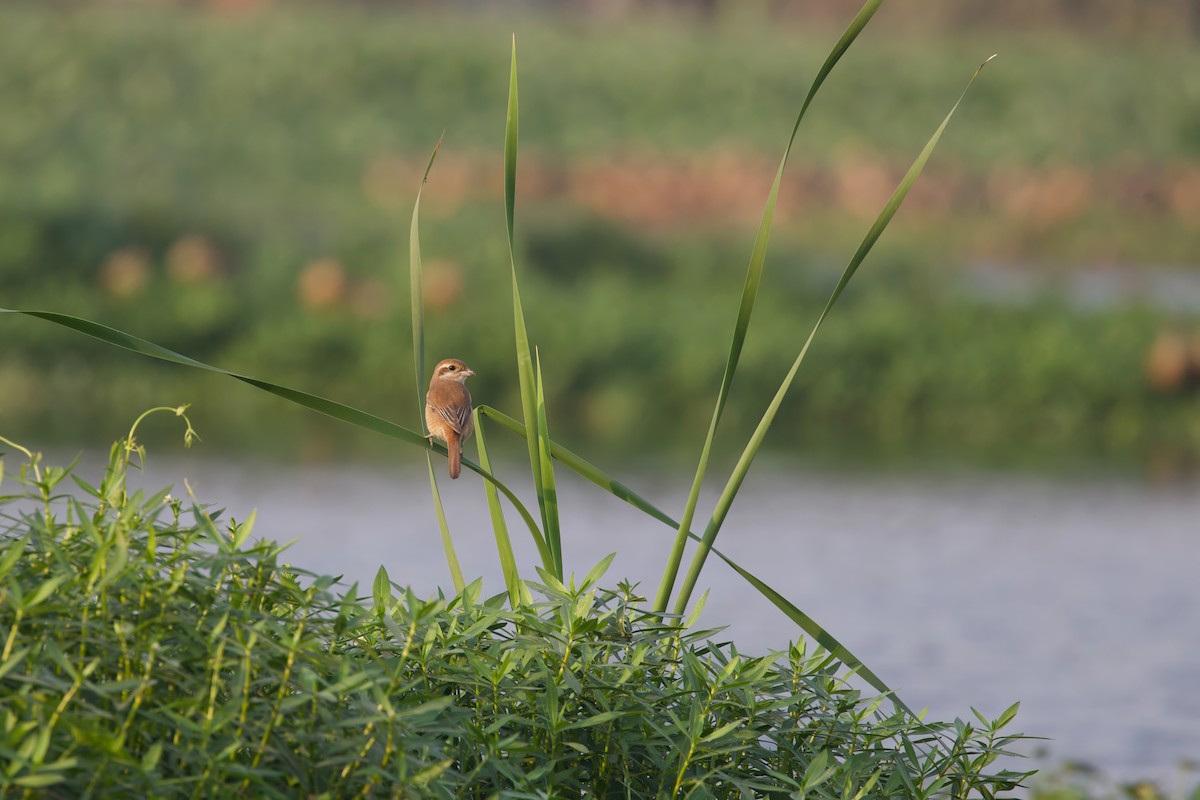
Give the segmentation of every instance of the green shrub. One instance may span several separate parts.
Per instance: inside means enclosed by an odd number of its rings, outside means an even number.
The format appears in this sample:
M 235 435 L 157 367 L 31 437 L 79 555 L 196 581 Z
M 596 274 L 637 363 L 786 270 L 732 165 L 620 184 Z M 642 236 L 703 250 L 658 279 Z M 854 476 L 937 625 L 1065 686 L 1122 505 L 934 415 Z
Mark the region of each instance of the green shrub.
M 778 655 L 751 658 L 711 639 L 713 631 L 691 630 L 645 612 L 633 586 L 598 589 L 599 568 L 582 581 L 527 583 L 538 599 L 513 611 L 503 607 L 504 598 L 482 599 L 478 581 L 457 597 L 422 600 L 392 584 L 382 569 L 370 596 L 333 592 L 337 580 L 288 566 L 273 541 L 250 541 L 254 520 L 232 521 L 192 499 L 127 491 L 125 477 L 138 450 L 119 441 L 104 473 L 94 484 L 65 468 L 41 466 L 35 457 L 9 473 L 0 507 L 0 794 L 46 797 L 747 797 L 993 797 L 1023 776 L 994 768 L 993 762 L 1016 737 L 999 732 L 1016 707 L 993 723 L 921 724 L 866 693 L 824 652 L 800 642 Z

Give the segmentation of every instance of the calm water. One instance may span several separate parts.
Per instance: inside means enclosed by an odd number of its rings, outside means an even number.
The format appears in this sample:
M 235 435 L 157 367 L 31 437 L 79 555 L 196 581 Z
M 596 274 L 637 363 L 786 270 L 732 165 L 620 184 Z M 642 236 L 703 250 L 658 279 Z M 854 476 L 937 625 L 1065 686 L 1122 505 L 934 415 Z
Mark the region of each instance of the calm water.
M 842 477 L 779 470 L 763 464 L 750 477 L 717 544 L 827 627 L 915 708 L 927 707 L 935 719 L 968 716 L 972 705 L 993 717 L 1015 700 L 1023 702 L 1015 729 L 1052 739 L 1046 745 L 1053 760 L 1080 759 L 1127 777 L 1167 774 L 1183 759 L 1200 757 L 1200 487 L 1154 488 L 1134 483 L 971 477 L 906 478 Z M 156 488 L 188 478 L 201 500 L 224 505 L 239 519 L 258 508 L 257 534 L 282 541 L 295 539 L 290 561 L 313 571 L 341 574 L 367 588 L 381 562 L 394 580 L 426 594 L 450 583 L 423 473 L 352 466 L 305 468 L 152 458 L 144 481 Z M 565 559 L 580 576 L 610 551 L 618 554 L 608 574 L 610 586 L 623 577 L 642 581 L 646 594 L 653 594 L 673 532 L 599 491 L 560 475 Z M 728 636 L 749 654 L 783 648 L 795 634 L 790 622 L 715 558 L 700 581 L 712 591 L 702 624 L 728 626 Z M 479 480 L 466 472 L 463 480 L 441 483 L 462 566 L 468 578 L 482 575 L 490 592 L 503 590 Z M 626 481 L 675 514 L 686 496 L 686 479 L 630 475 Z M 509 524 L 521 565 L 536 561 L 514 513 Z

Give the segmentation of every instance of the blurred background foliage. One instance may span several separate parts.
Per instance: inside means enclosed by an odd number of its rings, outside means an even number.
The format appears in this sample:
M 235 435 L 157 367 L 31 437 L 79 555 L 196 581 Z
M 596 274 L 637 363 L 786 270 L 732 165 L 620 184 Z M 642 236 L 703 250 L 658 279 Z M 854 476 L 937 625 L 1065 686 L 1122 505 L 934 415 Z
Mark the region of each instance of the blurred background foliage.
M 780 151 L 810 79 L 858 2 L 544 2 L 519 4 L 279 2 L 216 0 L 209 2 L 7 2 L 0 6 L 0 305 L 61 311 L 102 321 L 203 360 L 331 397 L 415 426 L 407 294 L 407 221 L 426 157 L 444 128 L 446 141 L 425 191 L 423 230 L 430 358 L 456 354 L 475 367 L 474 397 L 511 412 L 517 406 L 500 187 L 509 32 L 519 36 L 522 128 L 517 217 L 519 262 L 531 335 L 542 351 L 554 436 L 589 454 L 689 458 L 711 412 L 753 235 Z M 785 181 L 764 287 L 721 440 L 732 448 L 757 420 L 858 241 L 977 63 L 997 51 L 916 188 L 819 338 L 772 436 L 776 452 L 872 463 L 946 458 L 993 466 L 1091 465 L 1177 476 L 1200 464 L 1200 47 L 1200 2 L 962 2 L 886 5 L 823 90 L 805 123 Z M 322 457 L 378 446 L 228 381 L 151 363 L 27 320 L 4 319 L 0 332 L 0 426 L 72 444 L 110 440 L 132 409 L 189 401 L 210 445 Z

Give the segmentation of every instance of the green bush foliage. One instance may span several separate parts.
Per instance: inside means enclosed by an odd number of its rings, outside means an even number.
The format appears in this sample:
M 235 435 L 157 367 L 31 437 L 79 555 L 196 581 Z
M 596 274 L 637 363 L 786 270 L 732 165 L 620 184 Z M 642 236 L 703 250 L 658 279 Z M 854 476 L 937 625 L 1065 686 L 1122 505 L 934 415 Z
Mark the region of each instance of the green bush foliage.
M 144 453 L 124 441 L 114 445 L 106 472 L 92 483 L 67 468 L 9 461 L 0 511 L 0 794 L 45 797 L 623 797 L 995 797 L 1023 777 L 993 764 L 1016 737 L 1001 731 L 1016 707 L 994 721 L 921 723 L 862 692 L 826 653 L 800 642 L 777 656 L 749 657 L 713 640 L 714 631 L 693 630 L 645 612 L 632 586 L 599 589 L 600 566 L 581 581 L 530 583 L 537 600 L 514 611 L 471 584 L 459 597 L 422 600 L 392 584 L 382 567 L 371 594 L 335 593 L 336 580 L 287 565 L 274 542 L 251 539 L 254 520 L 233 521 L 192 499 L 127 490 L 126 475 Z

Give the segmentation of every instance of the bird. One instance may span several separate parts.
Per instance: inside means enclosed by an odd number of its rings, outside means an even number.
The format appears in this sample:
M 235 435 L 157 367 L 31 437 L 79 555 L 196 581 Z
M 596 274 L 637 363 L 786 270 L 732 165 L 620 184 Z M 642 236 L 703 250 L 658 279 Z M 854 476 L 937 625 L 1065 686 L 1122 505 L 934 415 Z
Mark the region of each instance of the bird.
M 461 469 L 462 443 L 473 434 L 472 400 L 465 384 L 466 379 L 476 374 L 462 361 L 455 358 L 441 360 L 435 367 L 426 397 L 425 416 L 430 440 L 437 438 L 446 444 L 448 454 L 450 479 L 458 479 Z

